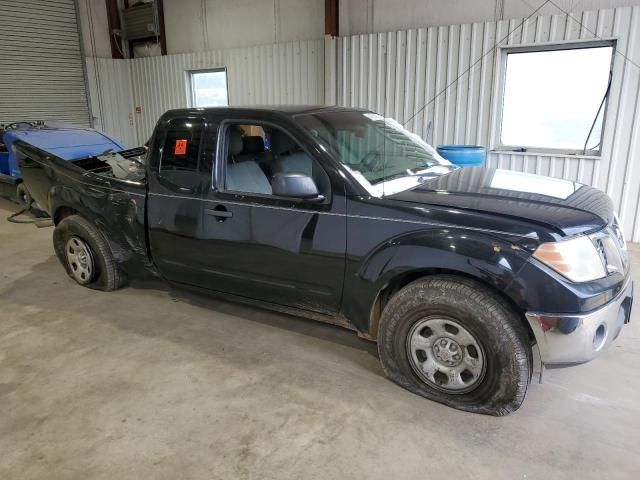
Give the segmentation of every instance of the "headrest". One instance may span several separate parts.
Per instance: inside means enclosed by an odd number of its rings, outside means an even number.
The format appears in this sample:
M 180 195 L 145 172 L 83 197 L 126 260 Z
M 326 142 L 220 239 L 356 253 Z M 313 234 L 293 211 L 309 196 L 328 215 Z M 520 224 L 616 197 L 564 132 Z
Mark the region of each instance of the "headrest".
M 244 144 L 243 153 L 248 154 L 255 154 L 264 152 L 264 139 L 260 136 L 245 136 L 243 140 Z
M 290 136 L 279 130 L 277 130 L 272 133 L 271 138 L 271 150 L 275 155 L 279 155 L 289 151 L 293 149 L 295 145 L 295 142 Z
M 231 130 L 230 134 L 229 145 L 229 151 L 230 155 L 236 155 L 240 153 L 243 149 L 243 143 L 242 132 L 237 130 Z

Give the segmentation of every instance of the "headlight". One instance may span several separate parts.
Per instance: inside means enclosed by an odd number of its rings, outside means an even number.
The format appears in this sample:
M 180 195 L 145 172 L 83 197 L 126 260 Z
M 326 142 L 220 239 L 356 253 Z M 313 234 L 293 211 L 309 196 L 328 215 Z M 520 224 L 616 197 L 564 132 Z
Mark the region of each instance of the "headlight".
M 594 280 L 605 277 L 607 274 L 601 258 L 595 246 L 589 237 L 583 236 L 571 240 L 545 243 L 541 244 L 536 250 L 533 255 L 535 258 L 559 273 L 574 282 L 584 282 Z

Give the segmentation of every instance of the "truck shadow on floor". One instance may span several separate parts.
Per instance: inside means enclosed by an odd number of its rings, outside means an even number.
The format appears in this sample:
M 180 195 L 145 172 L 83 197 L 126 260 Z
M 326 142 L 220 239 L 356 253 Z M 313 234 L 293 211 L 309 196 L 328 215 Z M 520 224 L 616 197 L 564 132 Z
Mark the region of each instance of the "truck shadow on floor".
M 65 274 L 56 257 L 52 255 L 44 262 L 32 266 L 30 272 L 0 289 L 0 302 L 17 304 L 39 314 L 30 315 L 29 323 L 41 325 L 60 319 L 66 313 L 92 312 L 91 316 L 102 321 L 107 321 L 121 329 L 128 330 L 147 337 L 159 337 L 188 344 L 201 350 L 213 353 L 209 335 L 215 336 L 217 328 L 242 330 L 248 325 L 236 322 L 251 322 L 324 341 L 356 351 L 367 353 L 365 357 L 347 354 L 351 360 L 373 373 L 382 376 L 382 371 L 378 364 L 377 344 L 358 337 L 355 332 L 336 326 L 287 314 L 225 300 L 173 286 L 151 275 L 135 278 L 123 289 L 108 293 L 84 288 L 78 285 Z M 185 314 L 171 302 L 183 303 L 197 309 L 189 308 Z
M 364 351 L 378 358 L 376 343 L 359 338 L 356 332 L 334 325 L 282 312 L 278 312 L 257 306 L 249 305 L 218 297 L 213 293 L 210 297 L 204 292 L 199 292 L 171 284 L 151 275 L 132 280 L 123 290 L 152 290 L 164 292 L 174 301 L 187 303 L 193 306 L 251 321 L 324 340 L 340 345 Z

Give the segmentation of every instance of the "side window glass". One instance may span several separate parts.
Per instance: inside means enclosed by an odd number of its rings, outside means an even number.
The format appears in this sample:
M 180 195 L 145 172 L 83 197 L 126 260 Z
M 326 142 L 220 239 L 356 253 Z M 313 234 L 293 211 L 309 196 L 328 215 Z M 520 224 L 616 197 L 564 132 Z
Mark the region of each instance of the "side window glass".
M 269 125 L 251 124 L 233 124 L 226 129 L 226 163 L 224 183 L 226 190 L 264 195 L 273 195 L 272 183 L 275 175 L 279 173 L 297 173 L 310 177 L 314 182 L 319 193 L 327 197 L 330 189 L 328 176 L 322 167 L 289 135 L 281 129 Z
M 191 189 L 195 189 L 199 184 L 198 164 L 199 160 L 203 126 L 203 119 L 194 119 L 189 118 L 172 121 L 168 128 L 162 151 L 159 167 L 159 177 L 178 187 Z

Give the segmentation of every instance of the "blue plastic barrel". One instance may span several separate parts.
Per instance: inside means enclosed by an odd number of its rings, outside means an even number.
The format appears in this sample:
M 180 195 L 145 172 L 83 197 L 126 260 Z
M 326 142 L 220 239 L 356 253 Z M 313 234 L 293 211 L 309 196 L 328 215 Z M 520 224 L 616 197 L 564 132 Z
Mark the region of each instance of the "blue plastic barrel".
M 0 174 L 10 175 L 9 162 L 9 156 L 8 152 L 0 152 Z
M 437 147 L 437 151 L 440 155 L 454 164 L 460 166 L 480 166 L 484 163 L 486 156 L 486 150 L 483 146 L 473 145 L 442 145 Z

